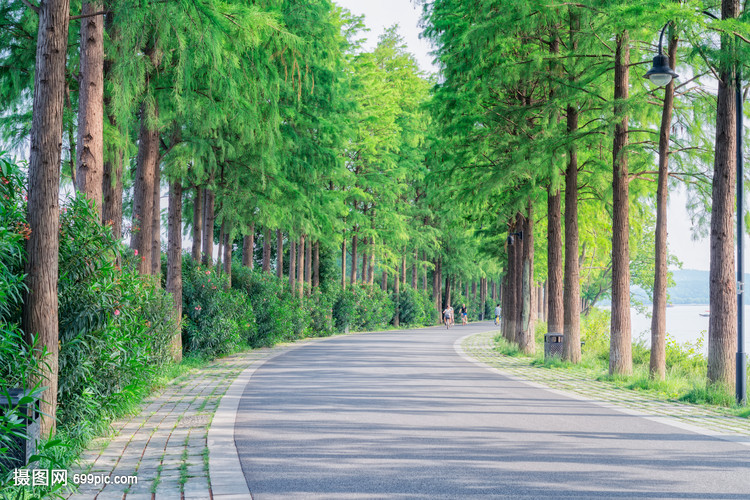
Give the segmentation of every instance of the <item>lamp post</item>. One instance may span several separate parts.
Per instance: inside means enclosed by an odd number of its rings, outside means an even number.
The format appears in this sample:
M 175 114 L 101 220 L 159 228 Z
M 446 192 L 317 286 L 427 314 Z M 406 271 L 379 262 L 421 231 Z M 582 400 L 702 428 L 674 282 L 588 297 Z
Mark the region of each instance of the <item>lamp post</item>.
M 743 195 L 744 190 L 743 167 L 743 101 L 742 97 L 740 64 L 736 62 L 735 67 L 736 125 L 736 160 L 737 176 L 736 187 L 737 209 L 737 336 L 738 343 L 736 357 L 736 400 L 739 405 L 746 405 L 747 358 L 744 349 L 744 327 L 743 308 L 744 300 L 743 296 L 744 280 L 743 246 L 744 218 Z M 663 54 L 662 45 L 664 32 L 671 22 L 661 30 L 658 47 L 658 53 L 654 58 L 652 67 L 644 76 L 657 86 L 667 85 L 674 78 L 678 77 L 677 73 L 669 67 L 668 58 Z M 705 13 L 713 17 L 710 13 Z

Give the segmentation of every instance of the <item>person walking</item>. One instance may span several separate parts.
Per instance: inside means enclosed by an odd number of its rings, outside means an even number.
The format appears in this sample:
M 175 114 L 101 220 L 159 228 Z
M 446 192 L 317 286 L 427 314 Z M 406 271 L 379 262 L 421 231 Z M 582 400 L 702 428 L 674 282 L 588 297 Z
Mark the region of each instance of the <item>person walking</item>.
M 496 303 L 495 314 L 495 324 L 496 326 L 500 324 L 501 308 L 499 302 L 497 305 Z

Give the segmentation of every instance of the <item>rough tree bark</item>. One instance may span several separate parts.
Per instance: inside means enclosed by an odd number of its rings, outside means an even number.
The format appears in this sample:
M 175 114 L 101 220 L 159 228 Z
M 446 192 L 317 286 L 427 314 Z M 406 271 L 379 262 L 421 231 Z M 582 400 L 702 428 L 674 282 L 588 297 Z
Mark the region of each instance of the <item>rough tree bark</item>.
M 418 250 L 415 250 L 414 255 L 414 261 L 412 267 L 412 276 L 411 285 L 414 290 L 418 289 L 417 275 L 418 273 L 418 266 L 419 254 Z
M 547 247 L 548 273 L 546 301 L 546 315 L 549 333 L 563 333 L 563 270 L 562 247 L 561 200 L 560 189 L 554 189 L 550 186 L 548 190 L 548 198 L 547 209 L 548 219 L 547 236 L 548 242 Z
M 263 234 L 264 239 L 263 244 L 263 249 L 262 272 L 270 273 L 271 248 L 270 244 L 271 238 L 271 230 L 268 228 L 266 228 Z M 302 271 L 300 268 L 300 272 Z
M 298 261 L 297 265 L 298 283 L 298 293 L 300 298 L 304 295 L 304 285 L 305 263 L 305 236 L 306 235 L 302 234 L 299 239 L 298 248 Z
M 168 241 L 166 291 L 172 294 L 174 316 L 177 327 L 172 343 L 172 357 L 178 363 L 182 358 L 182 345 L 180 324 L 182 313 L 182 230 L 181 218 L 182 214 L 182 193 L 183 189 L 179 179 L 170 182 L 168 217 Z
M 202 228 L 203 189 L 200 186 L 196 186 L 193 202 L 193 222 L 192 241 L 191 256 L 195 262 L 199 262 L 201 258 Z
M 613 145 L 613 183 L 612 272 L 612 295 L 609 374 L 632 374 L 632 352 L 630 304 L 629 213 L 629 186 L 627 149 L 628 139 L 628 117 L 624 102 L 628 98 L 630 51 L 628 31 L 624 31 L 616 36 L 614 91 L 614 115 L 620 119 L 615 126 Z
M 668 178 L 669 173 L 668 162 L 671 125 L 674 103 L 674 79 L 666 87 L 661 120 L 659 140 L 659 153 L 655 239 L 655 270 L 651 330 L 651 344 L 649 370 L 651 378 L 658 380 L 664 380 L 666 371 L 666 316 L 667 294 L 667 226 Z M 676 61 L 677 37 L 673 35 L 669 37 L 668 54 L 670 67 L 675 69 Z
M 346 244 L 346 240 L 345 236 L 342 240 L 341 251 L 341 284 L 342 290 L 346 290 L 346 261 L 347 257 Z
M 250 225 L 249 234 L 245 235 L 243 239 L 243 259 L 242 261 L 243 265 L 252 269 L 254 268 L 254 259 L 255 227 L 254 223 Z
M 214 211 L 215 196 L 212 190 L 204 187 L 203 194 L 203 248 L 202 263 L 205 265 L 209 265 L 213 263 L 213 241 L 215 216 Z
M 276 275 L 279 279 L 283 278 L 283 234 L 281 229 L 277 229 L 276 233 L 277 239 L 277 258 L 276 267 L 277 265 Z
M 577 149 L 575 143 L 571 142 L 569 146 L 566 174 L 565 205 L 565 232 L 563 302 L 563 359 L 575 363 L 579 363 L 581 359 L 580 332 L 580 293 L 578 253 L 579 246 L 578 223 L 578 168 Z M 574 106 L 567 106 L 567 130 L 570 135 L 578 130 L 578 109 Z
M 231 227 L 229 226 L 225 228 L 223 244 L 223 270 L 226 276 L 227 282 L 226 287 L 227 289 L 231 288 L 232 272 L 232 250 Z
M 314 242 L 313 257 L 313 270 L 312 285 L 314 288 L 318 288 L 320 284 L 320 246 L 319 241 Z
M 296 246 L 297 248 L 296 240 L 292 238 L 291 233 L 289 235 L 290 246 L 289 244 L 289 284 L 292 295 L 294 295 L 297 277 L 296 274 L 296 262 L 297 258 L 296 253 Z
M 523 220 L 523 229 L 521 279 L 522 283 L 521 292 L 521 318 L 519 332 L 519 346 L 522 352 L 526 354 L 533 354 L 535 351 L 535 304 L 533 291 L 534 255 L 533 220 L 533 206 L 531 200 L 528 201 L 527 215 Z
M 351 263 L 352 261 L 351 270 L 350 282 L 353 286 L 356 282 L 357 278 L 357 245 L 358 241 L 357 234 L 352 235 L 352 248 L 351 252 L 352 254 Z
M 720 69 L 717 104 L 714 171 L 712 187 L 712 202 L 710 238 L 710 306 L 707 377 L 709 384 L 732 385 L 735 381 L 735 354 L 737 350 L 737 307 L 734 244 L 733 212 L 735 207 L 736 161 L 736 123 L 735 80 L 731 66 L 726 65 Z M 740 0 L 721 0 L 722 19 L 737 18 L 740 12 Z M 721 36 L 721 50 L 726 54 L 731 50 L 733 43 L 731 35 Z
M 141 108 L 141 125 L 139 135 L 139 145 L 133 193 L 133 214 L 131 244 L 131 248 L 139 252 L 139 272 L 144 275 L 150 274 L 151 267 L 153 215 L 154 185 L 159 153 L 159 132 L 155 127 L 149 126 L 149 112 L 158 117 L 158 109 L 155 104 L 153 109 L 149 111 L 144 104 Z
M 103 98 L 104 76 L 104 15 L 92 15 L 102 10 L 101 2 L 95 0 L 82 3 L 82 15 L 92 16 L 81 19 L 80 36 L 80 56 L 79 101 L 76 157 L 77 169 L 75 182 L 78 190 L 94 202 L 97 211 L 102 216 L 103 188 Z
M 400 326 L 400 277 L 397 271 L 394 275 L 394 285 L 395 307 L 395 312 L 393 320 L 393 324 L 396 328 Z
M 57 287 L 58 283 L 59 215 L 59 170 L 61 155 L 62 127 L 65 84 L 65 70 L 69 21 L 69 0 L 48 0 L 40 3 L 35 69 L 28 181 L 28 221 L 31 231 L 27 244 L 26 282 L 27 290 L 23 307 L 23 327 L 28 343 L 32 342 L 32 336 L 38 336 L 38 349 L 46 348 L 48 355 L 40 365 L 41 370 L 39 384 L 46 387 L 40 403 L 42 413 L 40 431 L 43 437 L 55 434 L 58 381 L 58 304 Z
M 160 203 L 161 199 L 160 184 L 161 176 L 158 159 L 155 171 L 154 183 L 153 200 L 152 244 L 151 263 L 151 275 L 159 277 L 161 272 L 161 216 L 161 207 Z M 155 283 L 160 286 L 160 279 L 156 279 Z
M 309 296 L 312 286 L 312 241 L 308 240 L 306 247 L 305 264 L 305 272 L 304 281 L 306 284 L 306 291 Z

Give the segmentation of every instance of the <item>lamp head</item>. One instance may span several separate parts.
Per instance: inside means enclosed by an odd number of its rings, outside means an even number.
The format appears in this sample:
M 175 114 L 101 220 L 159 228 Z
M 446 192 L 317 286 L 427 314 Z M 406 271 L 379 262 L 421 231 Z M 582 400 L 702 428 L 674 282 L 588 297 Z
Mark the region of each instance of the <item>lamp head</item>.
M 673 78 L 677 78 L 679 76 L 675 71 L 670 68 L 668 58 L 664 54 L 660 53 L 653 58 L 653 67 L 645 74 L 645 78 L 649 78 L 651 82 L 658 86 L 666 86 L 671 82 Z

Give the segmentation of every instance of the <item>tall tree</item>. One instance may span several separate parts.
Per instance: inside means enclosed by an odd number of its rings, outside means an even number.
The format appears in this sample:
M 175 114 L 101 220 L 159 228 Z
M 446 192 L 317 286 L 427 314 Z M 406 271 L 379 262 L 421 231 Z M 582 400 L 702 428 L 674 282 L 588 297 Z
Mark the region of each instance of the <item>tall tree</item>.
M 31 229 L 27 245 L 26 284 L 28 289 L 23 308 L 23 328 L 30 343 L 33 337 L 39 337 L 37 356 L 43 348 L 49 353 L 41 364 L 40 385 L 47 387 L 40 402 L 41 417 L 40 432 L 44 437 L 55 433 L 58 384 L 58 303 L 57 290 L 58 280 L 59 170 L 61 155 L 61 139 L 65 84 L 65 71 L 69 23 L 69 0 L 48 0 L 40 4 L 35 67 L 32 126 L 30 136 L 28 206 L 28 222 Z

